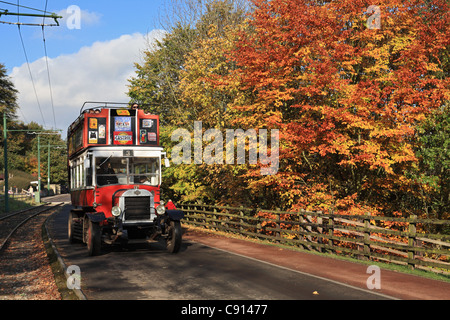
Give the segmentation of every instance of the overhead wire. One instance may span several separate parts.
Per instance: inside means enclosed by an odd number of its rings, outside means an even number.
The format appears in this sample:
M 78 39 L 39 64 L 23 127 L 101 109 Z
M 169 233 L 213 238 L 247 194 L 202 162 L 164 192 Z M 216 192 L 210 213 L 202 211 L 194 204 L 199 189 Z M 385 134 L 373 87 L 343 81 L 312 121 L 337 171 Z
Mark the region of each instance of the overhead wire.
M 25 57 L 27 65 L 34 92 L 39 110 L 43 121 L 44 127 L 46 126 L 45 121 L 45 119 L 43 115 L 42 110 L 37 93 L 35 84 L 34 79 L 32 74 L 28 57 L 23 39 L 20 24 L 18 24 L 18 29 L 21 42 Z M 19 0 L 18 0 L 17 7 L 18 13 L 19 13 L 20 9 Z M 18 15 L 18 22 L 20 22 L 20 16 Z
M 28 121 L 19 103 L 18 105 L 18 109 L 19 109 L 21 113 L 25 123 L 29 122 Z M 20 8 L 18 4 L 15 4 L 3 1 L 0 1 L 0 2 L 5 3 L 11 5 L 17 6 L 18 10 L 18 14 L 19 12 L 19 8 Z M 19 15 L 17 16 L 18 22 L 19 23 L 20 21 L 20 17 Z
M 47 50 L 46 43 L 44 28 L 45 28 L 44 25 L 45 17 L 43 17 L 42 30 L 45 57 L 47 70 L 47 74 L 49 86 L 50 95 L 52 111 L 53 115 L 54 125 L 55 130 L 56 128 L 56 121 L 53 96 L 52 90 L 52 87 L 50 77 L 50 72 L 49 67 Z M 46 0 L 44 14 L 46 14 L 47 10 L 48 0 Z
M 21 113 L 25 123 L 27 123 L 28 122 L 22 109 L 19 103 L 18 105 L 18 109 L 19 109 Z M 0 1 L 0 2 L 5 3 L 11 5 L 17 5 L 15 4 L 3 1 Z M 20 22 L 19 15 L 16 17 L 18 18 L 18 22 Z M 18 9 L 18 14 L 19 12 L 19 7 L 17 7 Z
M 38 12 L 47 13 L 47 11 L 26 6 L 20 5 L 18 0 L 17 4 L 5 1 L 0 1 L 0 3 L 1 3 L 17 7 L 18 11 L 18 16 L 19 14 L 19 8 L 24 8 Z M 19 18 L 17 23 L 6 21 L 0 21 L 0 23 L 4 24 L 15 25 L 22 25 L 37 26 L 41 26 L 41 24 L 31 23 L 20 23 L 20 22 Z M 62 18 L 53 13 L 51 13 L 51 15 L 47 17 L 55 19 L 55 24 L 47 24 L 47 26 L 59 26 L 59 24 L 57 20 L 57 18 Z M 11 15 L 8 10 L 2 9 L 0 9 L 0 16 L 5 15 Z M 27 15 L 33 16 L 33 14 L 29 14 Z
M 16 6 L 18 8 L 23 8 L 32 10 L 40 12 L 45 12 L 42 10 L 38 9 L 25 6 L 21 5 L 19 5 L 19 3 L 16 4 L 4 1 L 0 1 L 0 3 L 8 4 L 9 5 Z
M 39 110 L 45 127 L 45 120 L 42 111 L 41 107 L 37 93 L 35 84 L 34 79 L 32 74 L 28 57 L 24 43 L 21 31 L 20 25 L 18 25 L 19 34 L 21 42 L 25 57 L 27 65 L 34 92 Z
M 53 93 L 51 81 L 50 72 L 46 42 L 45 33 L 45 22 L 47 11 L 48 4 L 48 0 L 46 0 L 44 10 L 37 9 L 21 5 L 20 4 L 20 0 L 17 0 L 17 4 L 5 1 L 0 1 L 0 3 L 11 5 L 17 7 L 17 24 L 22 47 L 26 61 L 29 74 L 36 99 L 37 103 L 42 119 L 45 128 L 46 124 L 37 92 L 35 83 L 31 69 L 21 30 L 20 15 L 20 8 L 24 8 L 37 11 L 44 13 L 42 24 L 40 25 L 42 29 L 42 35 L 45 57 L 49 87 L 51 104 L 53 116 L 54 127 L 56 130 L 56 120 L 54 104 Z M 22 114 L 25 121 L 26 119 L 24 114 L 19 106 L 20 111 Z M 14 24 L 13 22 L 8 24 Z M 36 23 L 31 25 L 37 25 Z

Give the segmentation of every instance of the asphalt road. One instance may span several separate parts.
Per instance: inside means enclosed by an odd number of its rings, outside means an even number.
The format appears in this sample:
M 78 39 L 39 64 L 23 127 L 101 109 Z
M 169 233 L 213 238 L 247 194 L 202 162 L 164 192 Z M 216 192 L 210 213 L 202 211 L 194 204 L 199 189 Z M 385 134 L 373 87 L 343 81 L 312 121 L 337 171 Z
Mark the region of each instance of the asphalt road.
M 351 299 L 377 300 L 387 298 L 368 291 L 307 275 L 291 270 L 278 267 L 219 250 L 191 241 L 184 241 L 179 254 L 169 254 L 162 243 L 142 244 L 129 245 L 127 250 L 115 246 L 103 248 L 100 256 L 88 257 L 86 247 L 81 244 L 70 244 L 67 239 L 67 219 L 71 206 L 67 204 L 61 212 L 50 219 L 48 225 L 50 233 L 67 266 L 75 265 L 80 268 L 82 289 L 88 300 L 108 300 L 112 299 L 129 300 L 227 300 L 315 300 L 334 299 L 338 300 Z

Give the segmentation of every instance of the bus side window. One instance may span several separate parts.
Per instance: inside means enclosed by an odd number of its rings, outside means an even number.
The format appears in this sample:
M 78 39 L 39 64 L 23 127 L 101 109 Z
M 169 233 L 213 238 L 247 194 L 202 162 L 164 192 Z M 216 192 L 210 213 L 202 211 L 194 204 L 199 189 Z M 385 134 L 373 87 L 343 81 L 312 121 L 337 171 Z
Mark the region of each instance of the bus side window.
M 92 186 L 92 168 L 87 168 L 86 171 L 86 186 Z
M 84 186 L 92 186 L 92 164 L 92 160 L 90 156 L 88 156 L 84 161 L 85 174 L 86 180 L 86 185 Z

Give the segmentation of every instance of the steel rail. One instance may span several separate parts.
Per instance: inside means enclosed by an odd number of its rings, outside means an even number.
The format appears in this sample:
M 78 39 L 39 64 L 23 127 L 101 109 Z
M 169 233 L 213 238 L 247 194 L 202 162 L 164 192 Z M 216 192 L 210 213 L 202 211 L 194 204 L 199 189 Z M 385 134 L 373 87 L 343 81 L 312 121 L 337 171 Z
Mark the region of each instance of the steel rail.
M 41 208 L 45 206 L 45 208 L 29 216 L 17 224 L 6 237 L 3 241 L 0 246 L 0 253 L 1 253 L 8 242 L 17 230 L 27 222 L 33 218 L 45 212 L 55 208 L 64 204 L 63 202 L 48 206 L 46 205 L 42 205 L 38 207 L 35 207 L 17 212 L 0 218 L 0 221 L 4 221 L 9 218 L 10 218 L 19 214 L 22 214 L 26 212 L 35 210 Z

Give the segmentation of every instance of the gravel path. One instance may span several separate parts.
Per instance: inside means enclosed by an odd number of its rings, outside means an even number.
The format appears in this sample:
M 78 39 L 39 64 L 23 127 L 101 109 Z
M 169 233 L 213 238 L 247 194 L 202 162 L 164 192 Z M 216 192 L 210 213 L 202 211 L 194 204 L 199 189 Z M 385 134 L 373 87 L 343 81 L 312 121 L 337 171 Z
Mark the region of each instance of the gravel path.
M 46 218 L 54 212 L 54 209 L 31 220 L 19 229 L 8 244 L 4 251 L 0 253 L 0 300 L 61 300 L 61 296 L 58 290 L 53 273 L 50 266 L 41 234 L 42 230 L 42 226 Z

